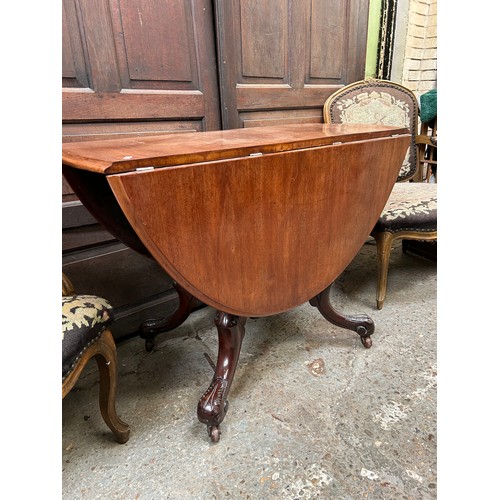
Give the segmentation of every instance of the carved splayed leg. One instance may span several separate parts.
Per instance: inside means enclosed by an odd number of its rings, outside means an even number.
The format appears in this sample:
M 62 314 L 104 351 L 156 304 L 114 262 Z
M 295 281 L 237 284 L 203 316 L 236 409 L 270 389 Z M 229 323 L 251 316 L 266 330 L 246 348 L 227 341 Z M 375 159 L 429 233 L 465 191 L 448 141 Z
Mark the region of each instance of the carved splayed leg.
M 155 337 L 161 333 L 171 330 L 181 325 L 189 316 L 196 306 L 200 304 L 196 298 L 175 282 L 172 283 L 179 296 L 179 303 L 178 307 L 174 313 L 168 317 L 145 320 L 142 324 L 140 330 L 140 337 L 145 339 L 146 350 L 150 353 L 153 349 L 155 344 Z
M 373 320 L 368 316 L 364 314 L 354 315 L 343 315 L 334 309 L 330 300 L 330 290 L 333 284 L 333 283 L 319 294 L 310 300 L 310 304 L 314 307 L 318 308 L 323 317 L 333 324 L 356 332 L 360 337 L 362 343 L 365 348 L 370 348 L 372 344 L 371 335 L 374 333 L 375 327 Z
M 247 318 L 227 314 L 221 311 L 217 311 L 215 322 L 218 332 L 219 349 L 215 372 L 210 386 L 200 398 L 197 411 L 199 421 L 207 425 L 207 430 L 211 440 L 215 443 L 220 440 L 220 431 L 219 426 L 227 413 L 228 405 L 227 399 L 238 361 L 242 342 L 244 335 L 244 326 Z

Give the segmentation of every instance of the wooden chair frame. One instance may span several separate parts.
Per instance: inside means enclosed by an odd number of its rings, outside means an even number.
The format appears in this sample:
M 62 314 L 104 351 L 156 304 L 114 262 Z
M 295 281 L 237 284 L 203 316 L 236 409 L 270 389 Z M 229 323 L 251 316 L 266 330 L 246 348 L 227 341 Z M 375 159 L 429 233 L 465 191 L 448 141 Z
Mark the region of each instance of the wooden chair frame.
M 98 366 L 100 379 L 99 390 L 99 404 L 101 415 L 119 443 L 127 443 L 130 433 L 130 427 L 118 417 L 116 410 L 117 372 L 117 357 L 116 346 L 110 329 L 105 329 L 99 338 L 88 347 L 83 354 L 72 371 L 67 375 L 62 384 L 62 399 L 64 399 L 74 386 L 78 379 L 83 369 L 93 357 L 96 361 Z M 69 279 L 63 273 L 63 281 L 62 285 L 63 295 L 70 295 L 74 294 L 74 289 Z
M 429 183 L 431 175 L 431 168 L 433 165 L 437 166 L 437 117 L 430 123 L 422 123 L 420 129 L 420 133 L 417 137 L 417 143 L 419 146 L 419 160 L 421 171 L 421 179 Z M 435 174 L 435 180 L 437 183 L 437 168 Z

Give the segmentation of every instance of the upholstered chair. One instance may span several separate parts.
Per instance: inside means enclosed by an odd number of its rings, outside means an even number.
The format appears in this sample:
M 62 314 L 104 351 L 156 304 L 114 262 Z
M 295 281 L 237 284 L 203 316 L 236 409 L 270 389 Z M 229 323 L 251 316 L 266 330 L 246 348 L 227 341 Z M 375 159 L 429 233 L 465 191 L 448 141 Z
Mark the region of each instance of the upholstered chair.
M 62 288 L 62 398 L 64 399 L 69 392 L 74 386 L 86 364 L 93 358 L 97 361 L 100 378 L 99 403 L 101 415 L 119 443 L 128 442 L 130 430 L 128 424 L 124 423 L 117 415 L 115 405 L 117 382 L 117 356 L 115 343 L 109 326 L 113 320 L 113 309 L 107 300 L 97 296 L 76 294 L 69 279 L 63 273 Z
M 377 245 L 378 277 L 377 286 L 377 308 L 382 309 L 386 296 L 388 271 L 392 245 L 397 240 L 437 240 L 437 184 L 421 183 L 420 148 L 426 146 L 420 144 L 418 136 L 419 108 L 417 98 L 411 90 L 399 84 L 385 80 L 369 79 L 349 84 L 333 94 L 324 103 L 323 114 L 325 123 L 357 123 L 407 127 L 411 134 L 411 142 L 395 183 L 393 190 L 381 215 L 371 233 Z

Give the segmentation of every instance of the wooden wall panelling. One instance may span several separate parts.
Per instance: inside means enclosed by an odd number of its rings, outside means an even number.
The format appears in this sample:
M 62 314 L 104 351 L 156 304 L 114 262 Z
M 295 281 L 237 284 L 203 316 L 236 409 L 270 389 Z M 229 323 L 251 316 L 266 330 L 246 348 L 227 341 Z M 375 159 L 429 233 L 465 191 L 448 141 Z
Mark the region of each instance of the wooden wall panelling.
M 290 0 L 277 0 L 273 2 L 262 0 L 236 0 L 232 2 L 216 0 L 216 9 L 219 67 L 221 84 L 222 118 L 224 128 L 233 128 L 280 123 L 322 122 L 322 106 L 327 97 L 337 89 L 355 80 L 363 78 L 365 57 L 368 16 L 368 0 L 311 0 L 298 2 Z
M 116 130 L 109 126 L 108 134 L 142 134 L 163 133 L 170 130 L 187 130 L 182 122 L 190 122 L 190 130 L 212 130 L 220 128 L 219 100 L 211 1 L 191 1 L 173 0 L 166 2 L 159 0 L 63 0 L 63 136 L 66 135 L 67 124 L 71 124 L 70 140 L 92 138 L 93 129 L 82 125 L 79 138 L 77 124 L 100 123 L 117 124 Z M 121 122 L 138 122 L 137 128 L 119 126 Z

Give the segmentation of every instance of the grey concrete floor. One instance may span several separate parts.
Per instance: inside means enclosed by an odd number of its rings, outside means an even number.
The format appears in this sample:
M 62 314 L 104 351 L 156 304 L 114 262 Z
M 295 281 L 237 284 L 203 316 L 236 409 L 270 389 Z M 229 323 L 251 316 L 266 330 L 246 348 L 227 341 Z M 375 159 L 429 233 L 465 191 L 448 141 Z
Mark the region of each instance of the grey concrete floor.
M 332 303 L 345 314 L 365 313 L 371 316 L 376 326 L 372 349 L 365 349 L 356 334 L 328 323 L 316 309 L 306 304 L 276 316 L 248 320 L 239 363 L 229 397 L 229 410 L 221 426 L 222 435 L 219 444 L 210 443 L 205 426 L 198 422 L 196 414 L 197 401 L 211 381 L 212 370 L 203 353 L 217 358 L 217 332 L 213 325 L 214 309 L 207 308 L 197 311 L 178 329 L 158 336 L 155 351 L 147 353 L 142 339 L 134 338 L 118 345 L 119 377 L 117 412 L 132 428 L 128 443 L 117 444 L 98 410 L 98 373 L 94 363 L 90 363 L 62 405 L 62 494 L 64 499 L 211 499 L 234 498 L 263 499 L 432 499 L 437 497 L 436 336 L 436 264 L 420 257 L 402 254 L 399 244 L 392 251 L 386 304 L 380 311 L 375 308 L 376 248 L 366 243 L 332 288 Z

